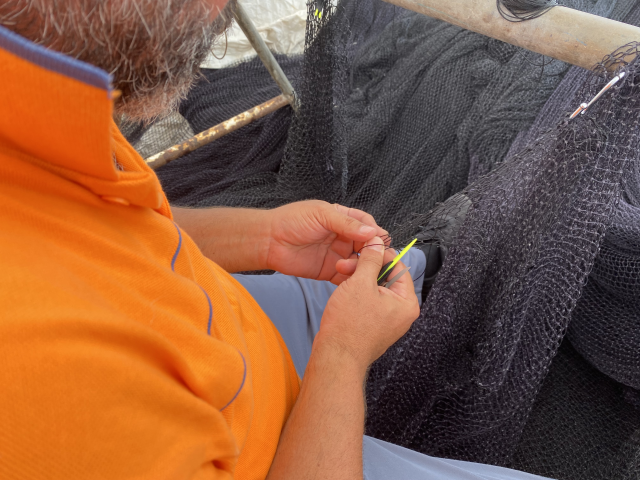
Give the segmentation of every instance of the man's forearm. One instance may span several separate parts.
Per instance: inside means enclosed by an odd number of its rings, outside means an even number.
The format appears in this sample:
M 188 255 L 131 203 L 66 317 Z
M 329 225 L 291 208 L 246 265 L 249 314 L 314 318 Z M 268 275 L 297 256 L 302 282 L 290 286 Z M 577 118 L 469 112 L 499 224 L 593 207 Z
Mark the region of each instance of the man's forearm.
M 172 211 L 175 221 L 196 243 L 205 256 L 211 259 L 227 271 L 232 272 L 266 269 L 266 255 L 268 248 L 269 226 L 265 210 L 219 207 L 221 208 L 195 209 L 172 207 Z
M 363 480 L 362 445 L 365 412 L 363 387 L 366 370 L 353 362 L 349 355 L 332 348 L 324 348 L 316 343 L 307 368 L 299 397 L 284 430 L 267 480 L 305 480 L 310 479 Z

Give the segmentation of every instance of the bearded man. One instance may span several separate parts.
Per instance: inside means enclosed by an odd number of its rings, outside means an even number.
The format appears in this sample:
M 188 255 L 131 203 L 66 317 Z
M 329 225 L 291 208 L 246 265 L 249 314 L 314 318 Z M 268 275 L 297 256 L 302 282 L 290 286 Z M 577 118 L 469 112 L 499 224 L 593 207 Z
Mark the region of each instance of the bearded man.
M 363 436 L 364 415 L 363 386 L 368 366 L 405 332 L 419 313 L 418 295 L 423 281 L 405 274 L 389 289 L 378 287 L 375 279 L 382 265 L 393 257 L 380 237 L 386 234 L 367 213 L 317 201 L 302 202 L 271 210 L 228 209 L 184 210 L 170 207 L 154 174 L 118 131 L 112 119 L 123 114 L 133 120 L 149 120 L 171 111 L 190 88 L 212 41 L 229 25 L 230 9 L 222 0 L 7 0 L 0 4 L 0 282 L 0 479 L 15 479 L 331 479 L 446 478 L 450 479 L 535 478 L 512 470 L 430 457 Z M 259 278 L 228 273 L 271 268 L 282 273 Z M 418 249 L 408 255 L 416 273 L 424 271 L 425 255 Z

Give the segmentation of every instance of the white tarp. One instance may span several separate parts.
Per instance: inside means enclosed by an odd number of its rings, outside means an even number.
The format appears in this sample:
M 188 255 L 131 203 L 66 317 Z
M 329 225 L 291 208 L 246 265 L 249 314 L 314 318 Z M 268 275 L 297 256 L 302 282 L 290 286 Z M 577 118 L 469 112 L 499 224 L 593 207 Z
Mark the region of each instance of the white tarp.
M 298 54 L 303 53 L 307 12 L 306 0 L 244 0 L 239 1 L 273 53 Z M 222 58 L 225 51 L 225 37 L 220 38 L 213 50 L 202 65 L 205 68 L 223 68 L 242 60 L 250 58 L 257 54 L 235 21 L 227 36 L 226 55 Z

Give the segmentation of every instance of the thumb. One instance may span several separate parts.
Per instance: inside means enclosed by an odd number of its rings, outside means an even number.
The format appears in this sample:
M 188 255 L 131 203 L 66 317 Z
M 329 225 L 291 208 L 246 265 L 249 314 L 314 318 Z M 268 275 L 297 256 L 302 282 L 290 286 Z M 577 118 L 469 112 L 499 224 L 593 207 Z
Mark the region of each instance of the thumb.
M 361 252 L 353 277 L 367 279 L 377 285 L 377 278 L 383 263 L 385 248 L 384 243 L 380 237 L 375 237 L 366 243 Z

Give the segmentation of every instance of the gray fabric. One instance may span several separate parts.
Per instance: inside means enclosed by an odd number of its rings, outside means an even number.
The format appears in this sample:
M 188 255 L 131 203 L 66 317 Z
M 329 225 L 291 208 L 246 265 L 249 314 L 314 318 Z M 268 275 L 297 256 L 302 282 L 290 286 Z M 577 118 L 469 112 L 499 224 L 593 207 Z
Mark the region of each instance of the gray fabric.
M 412 480 L 542 480 L 542 477 L 520 471 L 482 464 L 432 457 L 370 437 L 365 436 L 363 440 L 363 456 L 364 480 L 389 480 L 393 479 Z
M 275 325 L 287 346 L 299 376 L 303 376 L 311 351 L 313 340 L 319 329 L 322 316 L 328 299 L 337 287 L 329 282 L 312 280 L 275 273 L 274 275 L 249 275 L 237 274 L 233 275 L 252 296 Z M 426 263 L 424 253 L 418 249 L 413 248 L 403 258 L 404 265 L 411 266 L 410 273 L 414 281 L 414 286 L 418 299 L 420 299 Z

